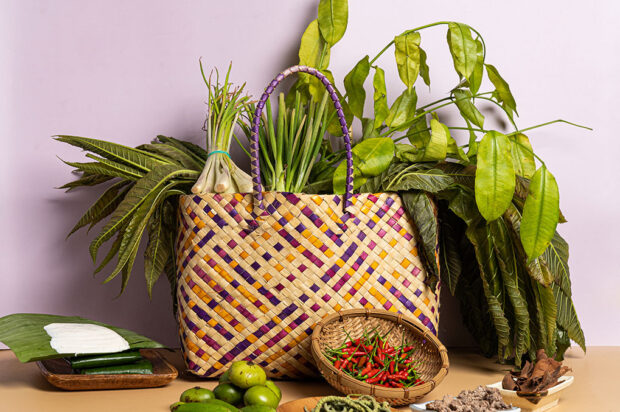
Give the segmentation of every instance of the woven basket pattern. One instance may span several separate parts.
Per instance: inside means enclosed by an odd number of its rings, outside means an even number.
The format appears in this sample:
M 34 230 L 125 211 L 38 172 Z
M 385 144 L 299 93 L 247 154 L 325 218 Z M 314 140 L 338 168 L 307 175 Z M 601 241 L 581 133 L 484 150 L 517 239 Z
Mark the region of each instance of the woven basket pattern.
M 348 213 L 343 213 L 343 197 L 336 195 L 316 195 L 264 192 L 263 197 L 266 213 L 258 218 L 253 213 L 253 196 L 249 194 L 217 194 L 180 196 L 181 225 L 177 245 L 178 286 L 177 291 L 179 329 L 187 367 L 195 374 L 207 377 L 218 376 L 234 360 L 250 358 L 265 368 L 269 376 L 296 378 L 316 375 L 309 338 L 315 325 L 330 312 L 353 308 L 381 308 L 414 316 L 435 335 L 438 327 L 438 294 L 425 286 L 426 273 L 418 255 L 413 227 L 397 193 L 353 194 Z
M 398 315 L 380 310 L 350 310 L 331 315 L 319 323 L 312 336 L 312 349 L 315 361 L 321 373 L 330 384 L 339 391 L 346 394 L 352 394 L 373 395 L 379 402 L 386 401 L 395 406 L 408 405 L 419 399 L 431 391 L 441 382 L 448 372 L 449 363 L 446 349 L 434 335 L 420 323 L 410 317 Z M 329 348 L 339 347 L 349 337 L 354 339 L 375 331 L 383 336 L 387 334 L 387 339 L 391 346 L 398 347 L 403 343 L 415 346 L 417 349 L 413 356 L 416 360 L 416 369 L 425 383 L 420 385 L 408 388 L 387 388 L 362 382 L 336 369 L 323 354 Z

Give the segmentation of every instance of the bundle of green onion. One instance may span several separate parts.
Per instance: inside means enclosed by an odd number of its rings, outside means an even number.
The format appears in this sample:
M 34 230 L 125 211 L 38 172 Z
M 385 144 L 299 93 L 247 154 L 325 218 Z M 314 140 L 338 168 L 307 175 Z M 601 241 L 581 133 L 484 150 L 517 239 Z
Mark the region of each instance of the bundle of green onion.
M 213 73 L 206 79 L 201 62 L 200 66 L 202 75 L 209 91 L 207 116 L 204 129 L 206 133 L 206 145 L 208 156 L 201 174 L 192 188 L 192 193 L 237 193 L 250 192 L 252 188 L 251 177 L 240 169 L 230 158 L 229 149 L 231 140 L 234 136 L 234 129 L 249 100 L 248 96 L 242 95 L 245 84 L 235 89 L 229 81 L 231 66 L 229 68 L 222 86 L 219 81 L 219 74 L 216 70 L 215 82 L 211 82 Z

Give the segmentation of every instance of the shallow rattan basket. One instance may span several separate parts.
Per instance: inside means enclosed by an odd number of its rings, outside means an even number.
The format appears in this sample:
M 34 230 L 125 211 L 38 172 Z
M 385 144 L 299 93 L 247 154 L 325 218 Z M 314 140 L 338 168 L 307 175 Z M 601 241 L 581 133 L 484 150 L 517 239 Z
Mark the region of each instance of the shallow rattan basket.
M 433 390 L 443 379 L 448 374 L 449 362 L 446 349 L 435 335 L 434 335 L 415 318 L 383 310 L 365 309 L 355 309 L 335 313 L 324 318 L 314 329 L 312 336 L 312 353 L 319 371 L 331 386 L 343 393 L 348 394 L 370 395 L 375 397 L 378 401 L 386 401 L 395 406 L 407 405 L 414 402 Z M 404 335 L 404 343 L 416 345 L 419 349 L 414 356 L 420 362 L 417 369 L 425 383 L 418 386 L 407 388 L 387 388 L 362 382 L 335 368 L 323 354 L 327 348 L 340 346 L 346 338 L 346 332 L 353 340 L 363 335 L 365 331 L 369 332 L 376 328 L 377 333 L 385 334 L 389 331 L 388 342 L 393 346 L 400 346 Z

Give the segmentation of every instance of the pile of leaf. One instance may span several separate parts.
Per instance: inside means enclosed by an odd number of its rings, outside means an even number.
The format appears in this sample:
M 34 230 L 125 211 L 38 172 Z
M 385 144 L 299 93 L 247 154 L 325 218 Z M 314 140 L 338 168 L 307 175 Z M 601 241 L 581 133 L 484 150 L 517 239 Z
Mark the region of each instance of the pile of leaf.
M 543 392 L 555 386 L 559 383 L 559 378 L 572 370 L 566 366 L 563 366 L 562 363 L 548 357 L 544 350 L 542 349 L 536 352 L 536 360 L 535 364 L 526 361 L 523 367 L 520 371 L 511 371 L 506 374 L 502 381 L 502 387 L 507 390 L 516 391 L 521 394 L 535 394 Z

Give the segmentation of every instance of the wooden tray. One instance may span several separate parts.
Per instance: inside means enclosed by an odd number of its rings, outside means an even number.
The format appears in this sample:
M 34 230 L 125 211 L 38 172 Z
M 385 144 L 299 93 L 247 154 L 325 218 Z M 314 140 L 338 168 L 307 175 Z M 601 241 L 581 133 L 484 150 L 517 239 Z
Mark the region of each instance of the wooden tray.
M 279 406 L 277 409 L 277 412 L 304 412 L 304 407 L 311 411 L 315 407 L 318 402 L 322 397 L 306 397 L 308 398 L 303 398 L 288 402 Z M 396 410 L 392 409 L 394 412 L 398 412 Z
M 118 375 L 84 375 L 75 373 L 68 363 L 63 359 L 55 359 L 40 361 L 36 362 L 42 374 L 49 383 L 59 388 L 67 390 L 91 390 L 114 389 L 145 388 L 164 386 L 173 380 L 178 376 L 178 371 L 156 351 L 152 349 L 142 349 L 140 351 L 143 357 L 152 362 L 153 366 L 153 375 L 132 374 Z

